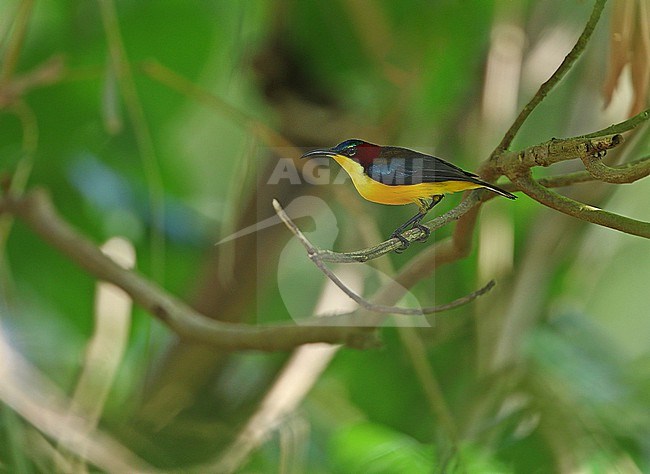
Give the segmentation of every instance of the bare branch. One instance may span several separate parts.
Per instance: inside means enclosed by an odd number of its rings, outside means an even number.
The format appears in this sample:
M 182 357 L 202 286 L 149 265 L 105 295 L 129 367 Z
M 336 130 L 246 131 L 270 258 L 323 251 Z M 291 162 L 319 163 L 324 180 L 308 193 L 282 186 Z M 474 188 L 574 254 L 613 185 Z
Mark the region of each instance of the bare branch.
M 595 4 L 590 17 L 583 31 L 574 46 L 557 69 L 547 81 L 542 84 L 537 92 L 521 111 L 496 148 L 491 155 L 492 160 L 503 151 L 508 149 L 514 138 L 523 124 L 532 112 L 567 73 L 585 49 L 599 19 L 606 2 L 606 0 L 596 0 Z
M 293 234 L 297 237 L 299 241 L 305 248 L 309 257 L 316 266 L 340 289 L 348 296 L 358 304 L 365 309 L 376 313 L 410 315 L 415 315 L 430 314 L 449 310 L 467 304 L 488 291 L 496 284 L 493 280 L 478 290 L 458 299 L 446 304 L 431 307 L 417 308 L 404 308 L 393 306 L 375 304 L 365 299 L 348 288 L 325 264 L 321 259 L 319 250 L 307 239 L 297 226 L 286 213 L 277 200 L 273 200 L 273 205 L 277 214 Z
M 529 169 L 524 173 L 510 175 L 509 177 L 518 188 L 537 201 L 549 207 L 557 210 L 566 214 L 588 222 L 594 223 L 630 234 L 648 238 L 650 238 L 650 223 L 636 220 L 599 209 L 595 207 L 584 204 L 559 194 L 542 186 L 533 179 Z
M 646 109 L 638 114 L 624 121 L 601 130 L 583 136 L 583 138 L 593 138 L 605 136 L 607 135 L 624 133 L 633 129 L 650 119 L 650 109 Z
M 433 245 L 428 247 L 419 254 L 417 259 L 413 259 L 403 266 L 395 278 L 396 283 L 405 287 L 411 287 L 417 282 L 427 277 L 437 268 L 445 264 L 448 264 L 467 257 L 471 253 L 473 232 L 480 208 L 480 206 L 475 206 L 460 219 L 455 227 L 451 237 L 438 241 Z
M 18 9 L 16 17 L 13 19 L 14 25 L 14 33 L 8 36 L 8 40 L 2 45 L 4 52 L 1 63 L 0 70 L 0 84 L 3 84 L 12 77 L 22 50 L 27 33 L 29 22 L 33 11 L 34 1 L 22 1 Z
M 8 406 L 36 428 L 61 445 L 58 450 L 53 450 L 63 460 L 62 447 L 97 466 L 89 470 L 76 468 L 62 471 L 51 469 L 57 472 L 84 472 L 100 470 L 111 473 L 162 473 L 148 464 L 103 428 L 96 427 L 80 416 L 70 416 L 71 400 L 62 392 L 60 387 L 8 344 L 8 334 L 0 332 L 0 352 L 2 359 L 0 366 L 0 402 Z
M 586 171 L 578 171 L 576 172 L 568 173 L 556 176 L 546 177 L 538 180 L 539 184 L 547 188 L 553 188 L 564 187 L 580 183 L 597 181 L 597 180 Z M 512 189 L 516 189 L 514 185 L 512 185 Z
M 503 151 L 491 157 L 490 161 L 486 162 L 480 175 L 490 175 L 507 174 L 515 170 L 540 166 L 546 167 L 559 162 L 577 158 L 585 159 L 618 146 L 624 141 L 621 133 L 630 131 L 650 119 L 650 109 L 631 118 L 596 132 L 581 136 L 559 139 L 554 138 L 544 143 L 532 146 L 516 152 Z
M 607 168 L 622 177 L 620 183 L 630 183 L 648 176 L 650 165 L 650 157 L 646 157 L 621 165 Z M 544 187 L 549 188 L 555 188 L 569 186 L 575 184 L 602 180 L 594 176 L 587 171 L 577 171 L 575 172 L 538 179 L 537 182 Z M 519 190 L 514 184 L 511 183 L 500 186 L 505 190 L 511 192 L 515 192 Z M 486 201 L 495 197 L 493 194 L 485 194 L 482 201 Z
M 141 70 L 152 79 L 164 85 L 193 99 L 199 103 L 207 106 L 223 114 L 235 122 L 246 128 L 252 133 L 260 137 L 264 142 L 273 147 L 284 147 L 291 158 L 299 158 L 301 153 L 293 143 L 260 120 L 234 107 L 210 91 L 203 88 L 154 60 L 149 60 L 142 63 Z
M 127 56 L 118 19 L 116 7 L 114 0 L 98 0 L 100 13 L 106 37 L 111 69 L 115 74 L 121 95 L 124 100 L 125 108 L 128 114 L 136 142 L 147 187 L 148 200 L 151 207 L 152 231 L 150 236 L 151 258 L 151 271 L 155 278 L 161 281 L 164 279 L 164 259 L 166 248 L 166 242 L 160 230 L 164 227 L 165 217 L 165 197 L 163 177 L 160 162 L 155 149 L 150 127 L 145 115 L 141 99 L 136 86 L 131 64 Z
M 581 156 L 581 158 L 589 175 L 596 179 L 607 183 L 618 184 L 628 184 L 650 175 L 650 156 L 636 162 L 635 166 L 611 167 L 602 162 L 600 155 Z
M 0 83 L 0 108 L 6 107 L 7 105 L 15 103 L 31 89 L 51 84 L 60 80 L 65 72 L 64 58 L 59 55 L 55 55 L 42 63 L 32 70 L 24 74 L 13 76 Z
M 556 188 L 570 186 L 574 184 L 577 184 L 589 182 L 600 181 L 598 179 L 593 177 L 586 171 L 578 171 L 555 176 L 545 177 L 538 179 L 537 182 L 545 188 Z M 509 192 L 516 192 L 521 190 L 513 183 L 509 183 L 500 187 Z M 494 196 L 488 195 L 483 199 L 486 201 L 494 198 Z
M 84 270 L 95 277 L 112 283 L 127 292 L 136 303 L 159 319 L 182 338 L 210 344 L 223 350 L 244 350 L 279 351 L 291 349 L 302 344 L 318 342 L 341 343 L 361 349 L 375 345 L 374 336 L 367 328 L 358 328 L 347 326 L 327 326 L 321 322 L 318 327 L 305 325 L 285 324 L 254 326 L 216 321 L 204 316 L 133 271 L 125 270 L 107 257 L 92 243 L 80 234 L 58 215 L 44 190 L 35 190 L 22 197 L 5 196 L 0 201 L 0 213 L 7 212 L 20 218 L 47 243 L 58 250 Z
M 516 152 L 504 152 L 491 161 L 490 165 L 496 168 L 500 173 L 507 174 L 516 169 L 529 168 L 537 166 L 547 167 L 558 162 L 590 156 L 604 152 L 617 146 L 623 142 L 623 135 L 617 134 L 594 139 L 582 137 L 576 137 L 561 139 L 554 138 L 544 143 L 532 146 Z
M 334 263 L 362 263 L 382 256 L 402 247 L 402 243 L 398 239 L 394 238 L 383 242 L 373 247 L 350 252 L 335 252 L 330 250 L 318 249 L 314 249 L 320 261 Z M 432 232 L 458 219 L 467 213 L 480 202 L 480 197 L 484 192 L 480 190 L 470 192 L 459 205 L 444 214 L 422 224 Z M 402 234 L 410 243 L 419 239 L 423 236 L 423 232 L 418 229 L 413 229 Z
M 620 132 L 629 131 L 649 117 L 644 113 L 594 134 L 564 139 L 554 139 L 518 152 L 505 152 L 521 126 L 533 110 L 563 77 L 583 51 L 601 15 L 606 0 L 597 0 L 589 20 L 575 46 L 552 76 L 540 88 L 534 97 L 524 108 L 488 161 L 484 165 L 478 174 L 492 180 L 501 174 L 520 176 L 524 169 L 536 166 L 549 166 L 554 163 L 571 159 L 589 157 L 615 147 L 621 143 L 623 138 Z M 476 191 L 471 193 L 460 205 L 451 211 L 425 224 L 431 230 L 437 229 L 455 220 L 461 219 L 451 240 L 438 243 L 432 247 L 427 258 L 422 259 L 423 263 L 409 266 L 406 278 L 410 280 L 410 274 L 419 275 L 426 273 L 440 264 L 456 260 L 467 254 L 476 217 L 477 205 L 494 197 L 489 194 Z M 312 260 L 320 262 L 352 263 L 363 262 L 376 258 L 399 248 L 402 244 L 396 239 L 391 239 L 373 247 L 351 252 L 342 253 L 306 247 Z M 592 181 L 594 177 L 584 172 L 543 180 L 546 186 L 564 186 L 577 182 Z M 611 174 L 618 172 L 631 182 L 646 175 L 645 165 L 639 162 L 625 169 L 610 168 Z M 571 211 L 573 216 L 584 215 L 578 208 L 588 208 L 572 200 L 574 204 L 561 212 Z M 415 229 L 404 234 L 409 243 L 422 237 L 421 230 Z M 617 215 L 598 210 L 595 219 L 601 220 L 601 212 L 610 217 Z M 504 185 L 507 190 L 516 191 L 516 186 Z M 538 186 L 543 192 L 547 191 L 544 187 Z M 547 202 L 554 202 L 547 196 Z M 554 193 L 559 198 L 564 198 Z

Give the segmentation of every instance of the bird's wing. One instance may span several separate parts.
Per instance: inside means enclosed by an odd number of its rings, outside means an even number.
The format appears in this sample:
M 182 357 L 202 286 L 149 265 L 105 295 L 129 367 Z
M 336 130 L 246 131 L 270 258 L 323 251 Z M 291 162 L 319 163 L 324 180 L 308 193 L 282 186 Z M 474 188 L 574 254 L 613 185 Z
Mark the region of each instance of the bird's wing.
M 371 165 L 366 168 L 366 173 L 373 179 L 387 185 L 409 185 L 427 182 L 462 181 L 476 182 L 476 176 L 438 158 L 428 155 L 397 147 L 384 147 L 379 157 L 374 160 Z

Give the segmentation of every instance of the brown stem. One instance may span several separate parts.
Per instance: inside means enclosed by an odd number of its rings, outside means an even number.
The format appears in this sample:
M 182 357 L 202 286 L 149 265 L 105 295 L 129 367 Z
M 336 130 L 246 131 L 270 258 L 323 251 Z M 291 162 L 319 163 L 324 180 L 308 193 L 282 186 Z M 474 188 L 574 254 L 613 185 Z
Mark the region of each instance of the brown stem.
M 394 238 L 372 247 L 355 251 L 347 252 L 335 252 L 330 250 L 316 249 L 316 253 L 320 261 L 334 263 L 360 263 L 380 257 L 402 247 L 402 243 L 398 239 Z M 448 212 L 429 221 L 422 225 L 426 227 L 431 231 L 434 231 L 460 218 L 467 213 L 479 203 L 481 191 L 476 191 L 470 193 L 460 204 Z M 419 239 L 425 234 L 419 229 L 413 229 L 402 234 L 410 243 Z
M 491 159 L 497 156 L 503 151 L 508 149 L 513 140 L 523 124 L 532 112 L 567 73 L 585 49 L 592 34 L 598 22 L 607 0 L 596 0 L 595 4 L 590 17 L 576 43 L 560 65 L 548 80 L 542 84 L 537 92 L 529 102 L 524 107 L 492 154 Z
M 627 184 L 646 177 L 650 174 L 650 156 L 635 162 L 634 166 L 626 166 L 610 167 L 602 162 L 599 155 L 589 155 L 581 158 L 589 175 L 595 179 L 603 182 L 615 184 Z
M 576 201 L 545 188 L 533 179 L 530 169 L 523 173 L 508 176 L 518 188 L 537 201 L 549 207 L 582 220 L 600 225 L 633 235 L 650 238 L 650 223 L 640 221 L 596 208 Z
M 273 200 L 273 205 L 279 217 L 305 248 L 309 257 L 316 266 L 340 289 L 349 297 L 366 310 L 378 313 L 390 314 L 415 315 L 430 314 L 449 310 L 467 304 L 490 290 L 494 286 L 495 282 L 491 281 L 478 290 L 458 299 L 446 304 L 431 307 L 417 308 L 403 308 L 395 306 L 376 304 L 369 301 L 358 295 L 343 283 L 324 263 L 320 258 L 318 249 L 308 240 L 293 221 L 288 216 L 277 200 Z
M 374 344 L 367 330 L 346 326 L 314 326 L 286 324 L 252 326 L 214 321 L 197 312 L 178 299 L 136 273 L 125 269 L 116 264 L 86 238 L 80 234 L 58 215 L 45 191 L 37 190 L 20 197 L 5 196 L 0 202 L 0 212 L 8 212 L 20 218 L 40 237 L 90 274 L 100 279 L 111 282 L 129 294 L 134 301 L 161 321 L 183 338 L 205 343 L 224 350 L 242 350 L 247 349 L 267 351 L 288 350 L 303 344 L 317 342 L 342 343 L 361 348 Z

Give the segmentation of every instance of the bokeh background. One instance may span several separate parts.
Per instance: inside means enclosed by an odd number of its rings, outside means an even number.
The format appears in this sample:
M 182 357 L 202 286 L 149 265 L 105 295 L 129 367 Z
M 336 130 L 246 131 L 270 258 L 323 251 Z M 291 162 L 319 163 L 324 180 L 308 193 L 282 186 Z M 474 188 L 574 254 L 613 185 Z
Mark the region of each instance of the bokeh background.
M 3 1 L 0 6 L 0 171 L 17 192 L 37 186 L 46 188 L 63 217 L 99 244 L 119 235 L 118 255 L 134 252 L 136 270 L 210 317 L 230 322 L 269 323 L 350 307 L 346 298 L 332 291 L 280 224 L 216 247 L 214 242 L 273 214 L 272 198 L 286 205 L 299 196 L 314 195 L 325 212 L 297 221 L 317 241 L 344 252 L 381 241 L 415 210 L 367 203 L 355 194 L 350 182 L 325 186 L 268 181 L 280 158 L 292 159 L 311 147 L 330 146 L 351 137 L 427 151 L 473 171 L 486 159 L 520 109 L 569 52 L 591 13 L 592 1 L 404 0 L 155 1 Z M 180 340 L 147 313 L 123 300 L 102 302 L 96 280 L 45 244 L 19 221 L 2 221 L 0 322 L 4 340 L 54 384 L 31 380 L 35 392 L 59 396 L 75 415 L 94 420 L 92 432 L 109 435 L 158 470 L 213 472 L 650 472 L 650 254 L 645 240 L 569 218 L 523 196 L 514 202 L 496 198 L 483 206 L 469 257 L 445 266 L 414 287 L 409 298 L 424 306 L 451 301 L 496 278 L 498 287 L 474 303 L 429 319 L 430 328 L 384 327 L 380 333 L 382 346 L 368 350 L 314 346 L 291 353 L 226 352 Z M 607 108 L 602 93 L 611 63 L 610 24 L 614 7 L 649 8 L 646 0 L 609 3 L 584 56 L 524 125 L 512 148 L 588 133 L 627 118 L 636 95 L 626 69 Z M 84 463 L 64 448 L 66 440 L 42 434 L 31 417 L 16 413 L 6 398 L 0 406 L 0 472 L 84 472 Z M 629 185 L 578 184 L 561 191 L 579 200 L 646 221 L 649 181 Z M 368 296 L 377 285 L 373 271 L 390 275 L 429 245 L 452 234 L 453 224 L 402 254 L 383 257 L 374 267 L 340 268 Z M 648 131 L 640 128 L 607 157 L 612 164 L 648 155 Z M 581 169 L 581 163 L 567 162 L 534 172 L 537 178 Z M 101 321 L 109 325 L 95 359 L 87 348 Z M 100 436 L 97 445 L 115 459 L 122 455 Z M 436 209 L 437 214 L 460 202 L 460 196 L 447 197 Z

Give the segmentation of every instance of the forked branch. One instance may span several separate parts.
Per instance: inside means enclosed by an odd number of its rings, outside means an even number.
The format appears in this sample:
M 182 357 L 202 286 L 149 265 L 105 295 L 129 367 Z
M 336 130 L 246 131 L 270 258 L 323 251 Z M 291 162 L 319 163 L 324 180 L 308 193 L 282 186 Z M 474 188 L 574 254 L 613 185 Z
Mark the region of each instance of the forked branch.
M 650 238 L 650 223 L 633 219 L 603 210 L 574 200 L 564 196 L 544 187 L 534 180 L 529 169 L 528 172 L 522 174 L 509 176 L 510 178 L 517 187 L 529 196 L 539 202 L 549 207 L 582 220 L 600 225 L 633 235 Z
M 524 107 L 492 154 L 491 159 L 495 159 L 500 153 L 508 149 L 519 130 L 532 112 L 561 80 L 571 68 L 575 62 L 580 56 L 586 47 L 593 32 L 599 20 L 607 0 L 596 0 L 595 4 L 589 19 L 574 46 L 557 69 L 547 81 L 542 84 L 537 92 L 529 102 Z
M 364 249 L 348 252 L 339 252 L 323 249 L 315 249 L 316 254 L 321 262 L 338 263 L 362 263 L 382 256 L 402 247 L 403 245 L 398 239 L 393 238 L 380 243 L 375 246 Z M 481 202 L 481 196 L 486 193 L 480 190 L 476 190 L 470 192 L 459 205 L 442 215 L 422 224 L 432 232 L 454 221 L 459 219 Z M 401 235 L 411 243 L 421 238 L 424 234 L 421 230 L 416 228 L 408 231 Z
M 650 175 L 650 157 L 638 160 L 631 166 L 629 165 L 625 166 L 611 167 L 603 163 L 599 155 L 589 155 L 591 156 L 581 157 L 588 174 L 595 179 L 603 182 L 615 184 L 629 184 Z
M 465 296 L 446 304 L 436 306 L 420 308 L 405 308 L 394 306 L 375 304 L 369 301 L 357 294 L 348 287 L 327 267 L 321 258 L 322 252 L 317 249 L 304 235 L 297 226 L 286 213 L 277 200 L 273 200 L 273 205 L 276 212 L 280 218 L 305 248 L 309 257 L 319 270 L 326 276 L 340 289 L 355 302 L 365 309 L 376 313 L 410 315 L 415 315 L 430 314 L 450 310 L 466 304 L 487 292 L 494 287 L 495 283 L 492 279 L 485 286 Z

